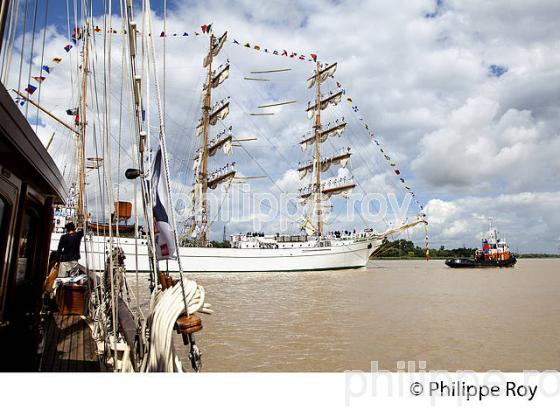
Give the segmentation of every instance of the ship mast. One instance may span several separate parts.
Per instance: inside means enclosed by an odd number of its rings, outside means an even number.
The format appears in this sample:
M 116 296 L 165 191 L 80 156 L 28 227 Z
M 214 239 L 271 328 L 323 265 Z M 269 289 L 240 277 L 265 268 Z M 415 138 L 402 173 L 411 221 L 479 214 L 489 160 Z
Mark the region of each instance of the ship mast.
M 333 165 L 337 165 L 345 169 L 352 154 L 350 148 L 343 149 L 321 158 L 321 145 L 329 138 L 340 136 L 344 132 L 346 125 L 343 117 L 327 124 L 324 131 L 322 128 L 321 111 L 331 105 L 335 106 L 340 103 L 344 90 L 331 91 L 323 98 L 321 91 L 323 83 L 329 78 L 333 77 L 337 67 L 337 63 L 327 64 L 323 67 L 320 62 L 316 62 L 316 71 L 307 79 L 309 90 L 316 86 L 316 95 L 312 106 L 310 102 L 306 111 L 308 119 L 315 119 L 312 132 L 305 134 L 299 144 L 305 153 L 308 146 L 315 145 L 311 160 L 298 166 L 299 178 L 303 179 L 308 173 L 312 174 L 310 183 L 300 190 L 300 198 L 305 204 L 309 199 L 311 203 L 307 210 L 307 214 L 302 228 L 306 230 L 309 235 L 322 236 L 324 232 L 324 219 L 325 215 L 323 201 L 334 195 L 341 195 L 348 198 L 356 185 L 351 177 L 330 178 L 322 182 L 321 173 L 326 171 Z
M 209 209 L 207 197 L 209 189 L 214 189 L 220 184 L 230 184 L 235 175 L 234 164 L 228 164 L 223 168 L 217 171 L 209 172 L 208 167 L 209 157 L 214 156 L 221 147 L 226 155 L 230 155 L 233 138 L 231 133 L 226 134 L 226 130 L 213 139 L 209 139 L 210 126 L 216 125 L 218 120 L 223 120 L 229 114 L 229 102 L 223 100 L 212 108 L 212 88 L 218 87 L 229 75 L 229 62 L 222 70 L 220 65 L 214 73 L 213 68 L 214 57 L 218 55 L 227 38 L 227 32 L 218 38 L 211 33 L 208 55 L 204 58 L 203 65 L 208 71 L 206 83 L 203 89 L 203 115 L 197 126 L 196 133 L 198 137 L 202 137 L 202 142 L 197 154 L 195 169 L 195 186 L 194 191 L 195 203 L 198 199 L 198 212 L 200 212 L 200 219 L 195 214 L 193 227 L 197 228 L 195 241 L 198 246 L 206 246 L 208 242 L 208 221 Z
M 316 63 L 316 87 L 317 91 L 316 96 L 315 124 L 314 128 L 315 138 L 314 178 L 315 210 L 317 218 L 316 233 L 317 236 L 321 236 L 323 231 L 322 209 L 321 174 L 321 143 L 320 139 L 321 121 L 321 81 L 320 64 L 318 60 Z
M 84 35 L 85 37 L 84 41 L 83 60 L 82 67 L 83 71 L 82 82 L 82 97 L 80 113 L 80 132 L 78 135 L 78 194 L 77 217 L 78 224 L 84 224 L 85 186 L 85 147 L 86 125 L 86 115 L 87 87 L 88 63 L 89 23 L 86 23 Z
M 207 242 L 208 205 L 207 201 L 208 179 L 208 141 L 209 123 L 211 107 L 212 72 L 214 36 L 211 33 L 208 56 L 208 67 L 207 84 L 203 107 L 203 132 L 202 159 L 201 168 L 199 174 L 199 182 L 201 185 L 201 191 L 202 195 L 201 200 L 202 224 L 201 229 L 197 238 L 197 241 L 200 246 L 205 246 Z

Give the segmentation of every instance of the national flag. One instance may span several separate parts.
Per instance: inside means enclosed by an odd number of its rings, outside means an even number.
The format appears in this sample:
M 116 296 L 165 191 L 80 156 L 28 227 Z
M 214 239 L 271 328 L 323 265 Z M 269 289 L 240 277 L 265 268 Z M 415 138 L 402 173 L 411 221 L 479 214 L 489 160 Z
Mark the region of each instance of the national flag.
M 64 48 L 66 52 L 69 52 L 72 48 L 73 46 L 71 44 L 67 44 Z
M 317 54 L 311 53 L 310 55 L 314 62 L 315 61 L 316 63 L 317 58 Z
M 153 172 L 151 184 L 154 194 L 154 205 L 153 210 L 156 253 L 156 258 L 160 260 L 177 259 L 177 254 L 174 238 L 175 233 L 170 223 L 168 208 L 169 204 L 168 191 L 166 185 L 166 170 L 162 158 L 161 148 L 159 148 L 152 167 Z
M 51 67 L 47 66 L 48 65 L 43 65 L 42 68 L 42 70 L 46 72 L 46 73 L 50 73 L 51 71 Z
M 400 175 L 400 170 L 396 169 L 394 171 L 396 175 Z
M 36 81 L 40 83 L 47 78 L 43 76 L 33 76 L 32 78 Z
M 62 60 L 61 58 L 57 57 L 56 57 L 52 59 L 52 62 L 56 64 L 59 64 Z
M 28 86 L 25 90 L 27 93 L 32 94 L 36 91 L 37 87 L 33 86 L 32 84 L 28 84 Z
M 71 37 L 77 39 L 77 40 L 81 39 L 82 35 L 81 30 L 78 28 L 74 28 Z

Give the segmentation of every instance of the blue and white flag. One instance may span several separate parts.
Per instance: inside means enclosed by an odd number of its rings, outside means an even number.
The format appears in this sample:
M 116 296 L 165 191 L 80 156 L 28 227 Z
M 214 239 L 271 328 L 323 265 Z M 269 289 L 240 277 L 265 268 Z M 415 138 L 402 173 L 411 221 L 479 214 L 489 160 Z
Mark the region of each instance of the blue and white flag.
M 166 171 L 162 159 L 161 147 L 157 152 L 153 163 L 152 172 L 152 188 L 154 203 L 153 209 L 156 257 L 159 260 L 177 259 L 177 251 L 174 238 L 175 233 L 173 228 L 170 223 L 169 212 L 168 208 L 169 202 L 168 191 L 166 185 Z

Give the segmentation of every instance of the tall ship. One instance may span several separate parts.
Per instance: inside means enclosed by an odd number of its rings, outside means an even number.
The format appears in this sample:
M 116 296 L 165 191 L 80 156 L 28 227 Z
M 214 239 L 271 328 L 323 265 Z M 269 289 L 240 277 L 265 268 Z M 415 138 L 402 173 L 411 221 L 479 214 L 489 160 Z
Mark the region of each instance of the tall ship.
M 509 248 L 505 239 L 499 237 L 497 229 L 490 223 L 489 229 L 481 240 L 482 243 L 481 248 L 477 249 L 473 258 L 459 258 L 447 259 L 444 263 L 451 268 L 504 267 L 512 267 L 516 264 L 517 260 Z
M 322 92 L 322 88 L 327 89 L 329 79 L 333 81 L 338 63 L 324 64 L 316 60 L 314 73 L 307 79 L 307 86 L 314 91 L 314 99 L 304 111 L 312 122 L 310 131 L 300 139 L 299 144 L 303 152 L 311 151 L 310 159 L 299 163 L 296 170 L 304 184 L 299 191 L 299 201 L 303 209 L 299 233 L 247 233 L 230 235 L 230 248 L 212 247 L 209 238 L 209 192 L 220 186 L 228 187 L 238 179 L 235 163 L 229 163 L 214 170 L 210 166 L 221 151 L 227 156 L 240 141 L 234 138 L 231 126 L 211 137 L 215 125 L 226 118 L 230 111 L 230 98 L 213 101 L 213 91 L 228 79 L 230 71 L 229 61 L 216 67 L 219 54 L 227 38 L 227 32 L 221 36 L 209 35 L 209 49 L 203 61 L 206 77 L 202 92 L 202 114 L 195 131 L 198 148 L 192 162 L 193 178 L 191 215 L 185 223 L 186 228 L 178 252 L 180 261 L 171 259 L 166 262 L 166 270 L 178 271 L 180 262 L 187 272 L 258 272 L 332 270 L 364 267 L 379 248 L 385 238 L 426 222 L 422 216 L 379 233 L 365 227 L 362 231 L 351 230 L 327 232 L 325 220 L 331 210 L 330 198 L 338 196 L 348 198 L 357 185 L 352 176 L 324 178 L 323 174 L 331 168 L 347 168 L 353 151 L 347 148 L 324 155 L 322 147 L 326 141 L 343 136 L 347 123 L 343 117 L 324 125 L 321 116 L 322 112 L 339 104 L 345 91 L 341 90 Z M 146 271 L 150 269 L 148 242 L 131 224 L 118 224 L 130 217 L 130 206 L 119 202 L 115 206 L 115 218 L 111 222 L 115 231 L 132 233 L 119 238 L 119 244 L 127 256 L 126 263 L 129 270 Z M 103 233 L 107 225 L 96 223 L 92 229 L 90 265 L 93 269 L 102 269 L 105 258 L 105 237 Z M 55 226 L 61 227 L 72 214 L 72 209 L 59 209 Z M 70 203 L 81 203 L 84 186 L 77 184 L 77 200 L 70 198 Z M 51 247 L 55 250 L 62 232 L 59 228 L 53 235 Z M 77 178 L 83 183 L 84 176 Z

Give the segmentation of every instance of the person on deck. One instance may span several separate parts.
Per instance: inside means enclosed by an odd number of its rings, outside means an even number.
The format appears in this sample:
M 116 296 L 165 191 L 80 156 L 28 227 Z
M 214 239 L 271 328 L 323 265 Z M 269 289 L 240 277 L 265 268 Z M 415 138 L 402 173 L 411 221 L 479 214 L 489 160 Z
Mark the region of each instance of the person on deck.
M 75 223 L 70 222 L 65 225 L 66 232 L 67 233 L 61 236 L 58 247 L 58 256 L 60 264 L 58 277 L 68 277 L 77 272 L 78 268 L 78 261 L 80 258 L 80 245 L 84 234 L 82 229 L 76 231 Z

